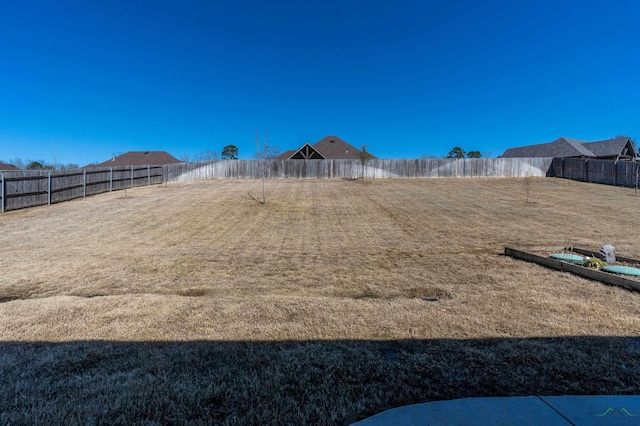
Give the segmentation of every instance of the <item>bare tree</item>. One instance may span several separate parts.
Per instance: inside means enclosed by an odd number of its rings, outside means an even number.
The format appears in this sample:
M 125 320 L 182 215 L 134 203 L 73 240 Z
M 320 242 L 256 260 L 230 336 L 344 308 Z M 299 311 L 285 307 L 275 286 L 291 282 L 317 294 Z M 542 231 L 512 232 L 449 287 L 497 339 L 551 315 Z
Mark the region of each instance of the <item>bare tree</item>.
M 64 164 L 58 163 L 56 167 L 57 170 L 65 171 L 68 170 L 73 170 L 80 169 L 80 167 L 79 165 L 74 163 L 70 163 Z
M 12 165 L 21 170 L 24 170 L 26 167 L 26 165 L 24 161 L 20 158 L 13 158 L 15 159 L 11 159 L 7 162 L 11 165 Z
M 265 143 L 264 150 L 264 158 L 268 160 L 270 160 L 274 159 L 280 155 L 280 150 L 279 146 L 270 146 Z
M 526 203 L 529 203 L 530 194 L 533 184 L 533 178 L 530 173 L 527 173 L 523 179 L 522 182 L 522 187 L 525 193 L 526 197 Z
M 259 162 L 261 170 L 262 178 L 262 200 L 259 202 L 262 204 L 266 204 L 266 192 L 265 188 L 266 172 L 266 162 L 274 157 L 271 155 L 268 143 L 268 133 L 265 129 L 265 137 L 261 148 L 259 136 L 259 131 L 256 131 L 256 146 L 257 152 L 255 156 Z
M 216 151 L 210 150 L 204 150 L 206 151 L 202 151 L 194 157 L 195 161 L 216 161 L 220 159 L 220 153 Z
M 360 161 L 362 166 L 361 173 L 361 178 L 364 179 L 365 166 L 367 162 L 373 158 L 372 154 L 371 154 L 367 151 L 367 147 L 366 145 L 362 145 L 360 150 L 358 152 L 358 157 Z
M 258 141 L 256 145 L 258 150 L 254 156 L 255 159 L 260 160 L 264 159 L 269 160 L 275 159 L 277 157 L 281 154 L 280 150 L 278 146 L 273 147 L 266 145 L 264 147 L 260 147 Z

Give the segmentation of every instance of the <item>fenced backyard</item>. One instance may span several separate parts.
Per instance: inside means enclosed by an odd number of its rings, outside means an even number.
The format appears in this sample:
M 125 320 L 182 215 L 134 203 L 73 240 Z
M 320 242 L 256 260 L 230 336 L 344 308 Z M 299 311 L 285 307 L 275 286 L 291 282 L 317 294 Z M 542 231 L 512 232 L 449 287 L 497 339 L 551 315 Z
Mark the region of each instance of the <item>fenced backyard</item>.
M 553 176 L 586 182 L 597 183 L 634 188 L 638 186 L 640 170 L 640 163 L 627 161 L 600 160 L 590 159 L 566 158 L 555 158 L 553 161 Z
M 321 179 L 392 178 L 469 178 L 504 177 L 548 176 L 552 164 L 553 158 L 497 158 L 475 159 L 448 159 L 429 158 L 425 159 L 396 159 L 388 160 L 376 159 L 368 161 L 364 165 L 358 160 L 233 160 L 168 164 L 163 167 L 166 181 L 173 182 L 213 179 L 260 178 L 264 175 L 268 179 Z
M 57 172 L 53 171 L 22 171 L 0 172 L 0 212 L 35 206 L 51 204 L 101 193 L 145 185 L 213 179 L 280 179 L 370 179 L 461 178 L 534 177 L 552 176 L 582 181 L 637 188 L 640 174 L 640 163 L 625 161 L 550 158 L 531 158 L 442 159 L 437 158 L 417 159 L 370 160 L 363 164 L 360 160 L 230 160 L 168 164 L 163 166 L 130 166 Z
M 134 166 L 88 169 L 69 171 L 22 171 L 0 172 L 0 212 L 23 208 L 57 203 L 63 201 L 86 197 L 91 195 L 145 185 L 159 184 L 163 182 L 162 166 L 147 166 Z
M 445 159 L 422 159 L 370 160 L 364 164 L 358 160 L 231 160 L 169 164 L 164 166 L 150 165 L 88 169 L 69 171 L 16 171 L 0 172 L 0 212 L 55 203 L 138 186 L 209 179 L 255 179 L 264 177 L 268 179 L 344 179 L 371 178 L 438 178 L 457 177 L 461 178 L 549 176 L 553 158 L 529 158 Z

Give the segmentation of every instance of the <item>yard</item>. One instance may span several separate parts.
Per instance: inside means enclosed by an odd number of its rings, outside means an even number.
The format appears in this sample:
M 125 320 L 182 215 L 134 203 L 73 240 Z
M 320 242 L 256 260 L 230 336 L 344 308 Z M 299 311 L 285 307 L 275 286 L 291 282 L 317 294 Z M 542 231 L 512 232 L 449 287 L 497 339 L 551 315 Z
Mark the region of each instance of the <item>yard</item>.
M 504 245 L 572 245 L 595 249 L 606 242 L 615 245 L 621 256 L 640 258 L 639 196 L 629 189 L 550 178 L 533 178 L 528 199 L 522 179 L 482 179 L 366 180 L 267 180 L 267 205 L 258 204 L 262 189 L 259 180 L 215 180 L 137 188 L 44 207 L 13 211 L 0 215 L 0 423 L 162 424 L 167 423 L 284 424 L 346 424 L 403 404 L 484 395 L 640 394 L 640 294 L 583 279 L 503 256 Z

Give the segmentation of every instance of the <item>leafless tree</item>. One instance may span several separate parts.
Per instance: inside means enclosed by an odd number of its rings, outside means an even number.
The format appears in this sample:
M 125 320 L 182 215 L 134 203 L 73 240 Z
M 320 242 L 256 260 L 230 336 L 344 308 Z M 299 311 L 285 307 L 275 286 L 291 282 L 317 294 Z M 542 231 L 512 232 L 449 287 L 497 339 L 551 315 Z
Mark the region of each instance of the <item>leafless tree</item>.
M 13 158 L 15 159 L 10 159 L 8 162 L 8 164 L 10 164 L 21 170 L 24 170 L 26 167 L 26 165 L 24 161 L 20 158 Z
M 526 196 L 526 203 L 529 203 L 530 195 L 531 190 L 533 185 L 533 180 L 534 178 L 530 175 L 532 174 L 527 173 L 523 179 L 522 182 L 522 186 Z
M 216 161 L 220 159 L 220 153 L 216 151 L 210 150 L 204 150 L 206 151 L 202 151 L 194 157 L 195 161 Z
M 372 154 L 371 154 L 367 151 L 367 147 L 366 145 L 362 145 L 360 150 L 358 152 L 358 157 L 360 161 L 362 166 L 361 173 L 361 178 L 364 179 L 365 166 L 367 162 L 373 158 Z
M 265 188 L 266 172 L 267 162 L 279 154 L 273 155 L 269 147 L 268 142 L 268 133 L 265 129 L 265 133 L 264 140 L 261 147 L 259 136 L 259 131 L 256 131 L 256 148 L 257 150 L 256 157 L 260 163 L 262 174 L 262 199 L 261 204 L 266 204 L 266 192 Z

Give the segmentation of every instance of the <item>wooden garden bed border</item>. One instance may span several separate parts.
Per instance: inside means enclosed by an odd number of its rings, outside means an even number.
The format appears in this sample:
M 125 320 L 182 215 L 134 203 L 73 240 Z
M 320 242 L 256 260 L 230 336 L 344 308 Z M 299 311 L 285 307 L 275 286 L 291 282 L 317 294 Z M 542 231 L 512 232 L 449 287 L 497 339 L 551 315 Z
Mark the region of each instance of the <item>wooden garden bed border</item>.
M 539 256 L 531 253 L 528 251 L 571 251 L 588 256 L 593 256 L 597 253 L 590 250 L 578 248 L 567 248 L 562 246 L 558 246 L 515 248 L 505 246 L 505 255 L 529 262 L 536 263 L 546 267 L 565 272 L 570 272 L 581 277 L 602 282 L 606 284 L 618 286 L 631 290 L 640 291 L 640 282 L 621 277 L 621 276 L 566 262 L 555 259 Z M 616 260 L 624 262 L 640 264 L 640 260 L 633 259 L 616 256 Z

